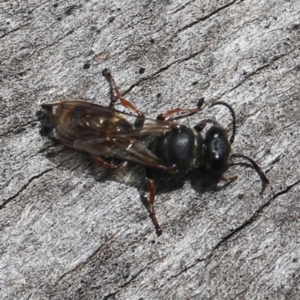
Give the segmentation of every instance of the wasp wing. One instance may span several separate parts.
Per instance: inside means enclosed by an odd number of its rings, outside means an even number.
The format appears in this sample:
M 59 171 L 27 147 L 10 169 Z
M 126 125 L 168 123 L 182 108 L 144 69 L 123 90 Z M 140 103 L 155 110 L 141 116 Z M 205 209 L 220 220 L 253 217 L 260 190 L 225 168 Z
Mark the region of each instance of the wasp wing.
M 151 140 L 156 136 L 162 134 L 170 129 L 170 123 L 161 121 L 156 121 L 149 119 L 143 120 L 139 120 L 139 117 L 134 116 L 112 109 L 89 103 L 76 101 L 78 102 L 63 102 L 51 105 L 50 110 L 50 117 L 54 127 L 53 132 L 53 137 L 62 143 L 76 150 L 85 152 L 94 156 L 114 158 L 130 161 L 147 166 L 160 169 L 169 172 L 173 172 L 173 167 L 167 165 L 158 158 L 153 152 L 148 149 L 146 140 Z M 144 126 L 135 129 L 132 118 L 138 121 L 143 121 Z
M 137 129 L 130 130 L 129 134 L 125 131 L 115 132 L 117 131 L 94 131 L 89 129 L 93 126 L 82 126 L 85 124 L 91 124 L 93 123 L 85 118 L 83 119 L 78 119 L 66 124 L 59 124 L 54 130 L 53 136 L 64 144 L 76 150 L 85 152 L 94 156 L 97 156 L 111 158 L 116 158 L 137 163 L 146 166 L 160 169 L 171 172 L 172 167 L 166 165 L 151 151 L 147 148 L 147 144 L 141 139 L 146 133 L 153 134 L 150 127 L 147 130 Z M 80 130 L 80 138 L 78 138 L 78 130 Z M 156 133 L 159 128 L 155 128 Z M 142 131 L 142 135 L 138 134 Z

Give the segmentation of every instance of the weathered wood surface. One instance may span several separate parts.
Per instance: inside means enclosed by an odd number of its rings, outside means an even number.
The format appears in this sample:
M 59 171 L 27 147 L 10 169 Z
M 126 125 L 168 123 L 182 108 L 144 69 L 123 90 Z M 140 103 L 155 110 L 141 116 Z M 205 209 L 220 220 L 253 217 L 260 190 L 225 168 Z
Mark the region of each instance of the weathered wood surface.
M 264 1 L 258 0 L 236 1 L 94 1 L 0 1 L 0 80 L 1 188 L 0 299 L 299 299 L 300 272 L 300 174 L 299 170 L 300 132 L 300 1 Z M 194 107 L 199 98 L 204 97 L 207 104 L 218 99 L 230 103 L 236 111 L 238 122 L 235 150 L 255 158 L 266 172 L 272 185 L 260 196 L 261 182 L 253 170 L 238 165 L 227 173 L 240 175 L 238 180 L 219 190 L 201 180 L 189 179 L 179 188 L 170 188 L 158 194 L 156 208 L 164 233 L 158 239 L 143 201 L 148 194 L 142 185 L 143 169 L 136 168 L 130 171 L 124 166 L 115 174 L 103 176 L 100 168 L 94 169 L 82 156 L 64 148 L 39 135 L 39 126 L 35 114 L 41 103 L 49 103 L 64 99 L 73 100 L 84 99 L 105 105 L 109 100 L 108 84 L 100 72 L 107 67 L 111 69 L 124 95 L 151 117 L 175 107 Z M 227 108 L 218 107 L 208 110 L 206 105 L 205 111 L 196 117 L 183 121 L 191 124 L 211 113 L 225 126 L 231 123 Z

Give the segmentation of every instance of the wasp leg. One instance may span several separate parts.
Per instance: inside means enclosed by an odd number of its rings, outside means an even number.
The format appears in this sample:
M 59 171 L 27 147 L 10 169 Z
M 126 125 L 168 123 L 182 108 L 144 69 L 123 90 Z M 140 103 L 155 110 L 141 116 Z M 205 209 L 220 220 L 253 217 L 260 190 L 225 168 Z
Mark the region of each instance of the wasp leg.
M 155 202 L 155 188 L 153 180 L 149 178 L 147 178 L 148 186 L 149 184 L 150 196 L 150 215 L 153 223 L 155 227 L 156 233 L 158 237 L 162 234 L 162 230 L 158 222 L 157 216 L 156 213 L 154 204 Z
M 206 126 L 208 122 L 205 120 L 200 121 L 198 124 L 197 123 L 194 127 L 194 129 L 200 133 Z
M 229 177 L 226 177 L 222 175 L 220 178 L 220 180 L 222 180 L 226 182 L 230 182 L 234 181 L 238 179 L 238 176 L 237 175 Z
M 103 167 L 111 169 L 115 169 L 119 167 L 119 165 L 116 165 L 112 163 L 109 163 L 100 157 L 98 156 L 89 156 L 90 158 L 91 159 L 96 162 L 103 166 Z
M 220 124 L 214 120 L 212 119 L 204 119 L 194 126 L 194 129 L 200 133 L 206 126 L 209 122 L 210 123 L 214 125 L 220 126 Z
M 192 109 L 185 109 L 178 108 L 171 110 L 166 112 L 166 113 L 158 115 L 156 120 L 165 121 L 167 118 L 169 122 L 170 121 L 180 119 L 189 116 L 193 115 L 200 111 L 200 108 Z M 186 113 L 185 114 L 180 116 L 174 117 L 173 118 L 171 117 L 177 114 L 182 112 Z
M 114 88 L 117 95 L 117 97 L 120 101 L 122 105 L 126 108 L 131 110 L 135 112 L 140 118 L 145 119 L 145 115 L 139 110 L 130 102 L 123 97 L 112 75 L 108 69 L 104 69 L 102 72 L 103 76 L 106 77 L 106 78 L 112 87 Z M 115 103 L 111 103 L 112 106 Z
M 198 101 L 197 108 L 193 109 L 187 109 L 177 108 L 166 112 L 166 113 L 158 115 L 156 120 L 165 121 L 167 118 L 169 122 L 170 121 L 180 119 L 189 116 L 193 115 L 200 111 L 202 106 L 204 102 L 204 99 L 202 98 Z M 174 117 L 172 117 L 176 115 L 182 112 L 186 114 L 180 116 Z

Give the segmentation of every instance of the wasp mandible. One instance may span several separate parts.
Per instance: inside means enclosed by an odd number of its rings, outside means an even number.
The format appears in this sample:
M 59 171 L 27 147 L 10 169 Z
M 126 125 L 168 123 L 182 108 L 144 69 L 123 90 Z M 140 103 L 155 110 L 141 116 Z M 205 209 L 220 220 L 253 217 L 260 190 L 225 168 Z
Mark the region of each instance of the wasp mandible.
M 226 178 L 222 175 L 229 169 L 232 158 L 242 158 L 250 162 L 262 181 L 263 189 L 268 185 L 269 181 L 264 173 L 254 160 L 242 154 L 235 153 L 231 155 L 231 145 L 234 141 L 236 126 L 236 119 L 234 110 L 230 105 L 224 102 L 215 102 L 210 106 L 221 105 L 227 107 L 232 115 L 232 133 L 229 139 L 227 132 L 222 126 L 212 119 L 204 119 L 192 128 L 176 122 L 175 120 L 198 113 L 201 109 L 202 103 L 199 103 L 197 108 L 191 109 L 176 108 L 158 116 L 156 120 L 145 118 L 145 115 L 130 102 L 123 97 L 112 75 L 107 68 L 102 73 L 109 82 L 111 89 L 115 91 L 116 96 L 109 107 L 82 101 L 64 101 L 52 104 L 43 104 L 41 109 L 45 110 L 50 121 L 53 138 L 65 145 L 78 151 L 87 153 L 90 158 L 106 168 L 113 169 L 119 167 L 107 159 L 112 158 L 136 163 L 146 167 L 146 178 L 148 182 L 150 193 L 150 214 L 158 236 L 162 233 L 155 211 L 155 188 L 151 169 L 157 169 L 172 174 L 188 171 L 201 168 L 223 180 L 235 180 L 237 176 Z M 114 104 L 118 99 L 122 106 L 134 113 L 125 113 L 115 109 Z M 208 123 L 212 124 L 203 137 L 201 133 Z

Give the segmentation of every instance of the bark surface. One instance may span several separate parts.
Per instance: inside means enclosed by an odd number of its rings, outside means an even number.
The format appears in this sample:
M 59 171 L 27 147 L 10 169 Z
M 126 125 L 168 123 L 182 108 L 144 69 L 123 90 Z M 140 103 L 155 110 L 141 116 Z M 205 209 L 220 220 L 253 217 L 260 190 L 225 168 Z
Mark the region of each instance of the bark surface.
M 0 299 L 244 299 L 299 299 L 300 273 L 300 170 L 300 84 L 300 2 L 257 0 L 235 1 L 224 0 L 102 1 L 1 1 L 0 6 L 0 200 Z M 158 239 L 148 212 L 148 190 L 144 183 L 144 169 L 138 166 L 124 165 L 114 172 L 107 172 L 89 161 L 82 155 L 66 148 L 41 135 L 36 113 L 42 103 L 52 103 L 62 100 L 84 100 L 105 105 L 110 101 L 109 86 L 101 74 L 104 67 L 111 70 L 124 96 L 151 118 L 177 107 L 194 108 L 201 97 L 205 99 L 204 112 L 181 121 L 191 126 L 210 115 L 230 130 L 230 115 L 225 107 L 207 108 L 214 101 L 224 101 L 233 106 L 237 116 L 237 133 L 233 150 L 254 158 L 266 173 L 271 183 L 269 188 L 260 196 L 261 182 L 254 170 L 243 165 L 233 166 L 226 175 L 238 175 L 239 179 L 229 184 L 215 183 L 193 174 L 178 182 L 167 176 L 158 178 L 157 213 L 164 232 Z

